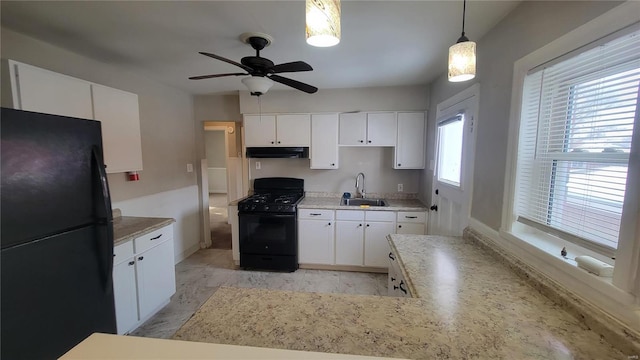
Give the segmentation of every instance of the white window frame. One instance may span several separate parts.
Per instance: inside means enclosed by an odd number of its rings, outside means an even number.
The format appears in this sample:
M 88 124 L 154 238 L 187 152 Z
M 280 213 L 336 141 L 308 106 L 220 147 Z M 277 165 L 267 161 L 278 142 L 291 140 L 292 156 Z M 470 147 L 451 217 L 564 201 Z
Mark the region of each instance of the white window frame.
M 509 125 L 509 133 L 502 218 L 502 224 L 499 234 L 504 238 L 524 241 L 541 249 L 556 257 L 556 249 L 564 243 L 556 238 L 522 224 L 518 224 L 514 210 L 516 191 L 516 172 L 519 130 L 524 80 L 530 70 L 558 58 L 568 52 L 588 45 L 606 36 L 638 22 L 637 16 L 640 6 L 637 2 L 628 1 L 515 62 L 514 67 Z M 640 296 L 640 190 L 636 184 L 640 184 L 640 140 L 640 127 L 635 125 L 627 179 L 627 188 L 623 211 L 622 226 L 619 239 L 612 284 L 626 292 Z M 611 264 L 611 260 L 597 253 L 574 245 L 574 255 L 589 255 Z

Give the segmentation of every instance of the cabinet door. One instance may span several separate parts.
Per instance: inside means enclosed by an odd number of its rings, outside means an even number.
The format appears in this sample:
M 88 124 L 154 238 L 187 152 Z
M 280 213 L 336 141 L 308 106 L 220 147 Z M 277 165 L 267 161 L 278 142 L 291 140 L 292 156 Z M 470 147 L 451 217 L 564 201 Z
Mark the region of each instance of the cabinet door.
M 411 234 L 422 235 L 426 234 L 425 229 L 425 224 L 417 223 L 398 223 L 396 229 L 396 234 Z
M 299 220 L 299 262 L 306 264 L 326 264 L 330 265 L 334 263 L 334 228 L 332 220 Z
M 173 248 L 173 240 L 168 240 L 142 253 L 136 255 L 136 272 L 138 283 L 138 303 L 140 319 L 144 319 L 165 302 L 174 294 L 176 289 L 175 282 L 175 276 Z
M 335 252 L 335 263 L 338 265 L 350 265 L 363 266 L 363 237 L 364 233 L 363 228 L 363 222 L 357 221 L 336 221 Z
M 12 78 L 13 105 L 17 109 L 87 119 L 93 119 L 93 109 L 92 105 L 90 83 L 82 80 L 35 67 L 10 61 L 10 71 Z
M 132 329 L 136 324 L 138 320 L 137 294 L 135 272 L 135 266 L 134 258 L 132 257 L 114 266 L 113 271 L 113 280 L 114 294 L 117 328 L 117 333 L 121 335 Z
M 310 146 L 311 124 L 311 119 L 309 114 L 288 114 L 284 115 L 277 115 L 276 120 L 276 146 L 302 146 L 306 147 Z
M 397 127 L 396 114 L 392 112 L 386 113 L 367 113 L 367 145 L 378 146 L 396 146 L 396 141 Z
M 310 165 L 310 169 L 338 169 L 338 114 L 313 114 L 311 117 L 311 141 L 310 156 L 311 154 Z
M 276 133 L 275 116 L 271 115 L 244 115 L 244 122 L 245 144 L 246 147 L 253 147 L 276 146 Z
M 94 108 L 94 119 L 102 122 L 102 133 L 104 153 L 104 161 L 107 166 L 106 171 L 110 173 L 143 170 L 142 157 L 140 123 L 138 98 L 136 94 L 131 93 L 99 85 L 91 84 Z
M 425 169 L 425 143 L 426 131 L 425 114 L 422 112 L 415 113 L 398 113 L 397 124 L 398 133 L 397 136 L 397 143 L 395 151 L 395 156 L 394 169 Z
M 339 115 L 339 145 L 365 145 L 366 137 L 366 113 L 343 113 Z
M 364 266 L 383 267 L 388 267 L 388 256 L 390 249 L 386 236 L 395 233 L 395 224 L 392 222 L 367 222 L 365 227 L 364 250 Z

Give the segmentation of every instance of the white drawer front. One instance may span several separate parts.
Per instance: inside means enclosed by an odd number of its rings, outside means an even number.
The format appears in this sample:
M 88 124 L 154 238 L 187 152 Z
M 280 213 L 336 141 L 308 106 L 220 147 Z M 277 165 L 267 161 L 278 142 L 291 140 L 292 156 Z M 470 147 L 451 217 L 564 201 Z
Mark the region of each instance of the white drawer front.
M 336 220 L 352 220 L 356 221 L 360 220 L 364 220 L 365 213 L 364 211 L 344 210 L 337 210 L 336 213 Z
M 424 212 L 398 212 L 397 215 L 397 222 L 404 222 L 425 223 L 426 219 L 426 213 Z
M 378 221 L 393 222 L 395 219 L 395 212 L 389 211 L 367 211 L 365 214 L 365 219 L 369 221 Z
M 143 235 L 139 237 L 134 240 L 135 244 L 135 249 L 136 255 L 159 244 L 173 238 L 173 227 L 174 226 L 170 225 L 154 231 L 150 233 Z
M 298 219 L 308 219 L 329 220 L 334 220 L 334 211 L 332 210 L 305 209 L 304 209 L 298 209 Z
M 114 247 L 114 266 L 130 258 L 134 255 L 133 241 L 129 241 L 118 245 Z

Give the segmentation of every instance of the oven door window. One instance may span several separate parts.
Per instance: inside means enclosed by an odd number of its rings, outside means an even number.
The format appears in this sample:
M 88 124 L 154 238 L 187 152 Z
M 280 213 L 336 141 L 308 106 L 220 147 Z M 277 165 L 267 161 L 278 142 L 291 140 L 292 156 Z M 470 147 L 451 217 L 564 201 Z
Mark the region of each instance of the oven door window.
M 240 242 L 240 252 L 251 254 L 293 255 L 297 253 L 296 220 L 295 215 L 291 214 L 286 215 L 282 214 L 240 214 L 239 218 Z

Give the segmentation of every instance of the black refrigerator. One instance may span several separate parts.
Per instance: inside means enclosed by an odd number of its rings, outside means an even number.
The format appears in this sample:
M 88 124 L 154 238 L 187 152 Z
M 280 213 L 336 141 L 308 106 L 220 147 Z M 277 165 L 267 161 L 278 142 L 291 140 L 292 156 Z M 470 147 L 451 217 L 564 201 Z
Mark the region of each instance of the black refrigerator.
M 0 120 L 1 183 L 0 194 L 1 293 L 0 324 L 1 335 L 0 349 L 1 359 L 40 359 L 57 358 L 94 332 L 116 333 L 112 275 L 113 259 L 113 227 L 109 191 L 102 156 L 101 126 L 98 121 L 80 119 L 2 108 Z

